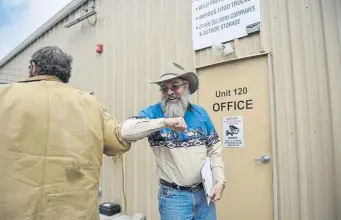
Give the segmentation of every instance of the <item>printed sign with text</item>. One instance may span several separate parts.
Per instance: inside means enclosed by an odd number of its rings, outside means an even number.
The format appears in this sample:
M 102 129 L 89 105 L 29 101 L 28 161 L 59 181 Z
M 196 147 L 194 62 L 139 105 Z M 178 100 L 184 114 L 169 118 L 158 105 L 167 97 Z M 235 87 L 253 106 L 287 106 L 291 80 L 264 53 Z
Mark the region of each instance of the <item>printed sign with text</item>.
M 213 45 L 229 41 L 234 39 L 243 37 L 248 35 L 246 26 L 260 24 L 260 7 L 259 0 L 192 0 L 192 20 L 193 42 L 194 50 L 197 50 L 209 47 Z
M 241 116 L 224 116 L 223 121 L 223 137 L 224 147 L 230 147 L 228 148 L 239 147 L 244 147 L 243 121 L 243 117 Z

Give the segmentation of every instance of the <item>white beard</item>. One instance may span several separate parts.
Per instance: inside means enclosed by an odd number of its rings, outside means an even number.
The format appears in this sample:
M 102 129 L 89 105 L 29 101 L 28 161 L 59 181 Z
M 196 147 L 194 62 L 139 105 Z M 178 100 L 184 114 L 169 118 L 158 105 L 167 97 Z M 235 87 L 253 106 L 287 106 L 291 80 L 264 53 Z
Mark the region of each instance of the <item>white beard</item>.
M 188 89 L 186 89 L 185 93 L 178 99 L 176 103 L 167 102 L 164 98 L 161 101 L 161 103 L 162 109 L 166 118 L 183 117 L 184 117 L 185 114 L 187 110 L 189 103 L 190 93 Z

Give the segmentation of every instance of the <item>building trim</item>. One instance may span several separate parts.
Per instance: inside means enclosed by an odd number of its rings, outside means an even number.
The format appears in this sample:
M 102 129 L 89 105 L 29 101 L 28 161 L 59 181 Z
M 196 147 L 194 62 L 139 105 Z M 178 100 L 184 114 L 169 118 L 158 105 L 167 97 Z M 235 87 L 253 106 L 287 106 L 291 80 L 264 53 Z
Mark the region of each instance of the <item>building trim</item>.
M 27 38 L 14 49 L 0 61 L 0 68 L 4 66 L 6 64 L 21 52 L 28 46 L 57 24 L 63 19 L 69 15 L 82 5 L 88 1 L 89 0 L 73 0 L 67 5 L 62 9 L 54 16 L 45 23 Z
M 203 65 L 199 65 L 194 68 L 197 70 L 202 69 L 218 65 L 227 63 L 232 62 L 248 59 L 256 58 L 257 57 L 264 56 L 270 54 L 270 51 L 263 51 L 265 52 L 250 55 L 246 56 L 233 58 L 228 60 L 225 60 L 217 62 L 207 64 Z

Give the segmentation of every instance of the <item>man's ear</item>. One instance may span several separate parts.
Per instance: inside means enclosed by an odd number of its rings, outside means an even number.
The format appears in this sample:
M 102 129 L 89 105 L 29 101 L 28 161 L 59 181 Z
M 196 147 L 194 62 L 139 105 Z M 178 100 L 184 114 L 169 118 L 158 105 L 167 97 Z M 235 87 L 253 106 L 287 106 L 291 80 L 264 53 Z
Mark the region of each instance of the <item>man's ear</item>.
M 37 67 L 35 63 L 33 62 L 31 62 L 30 65 L 30 77 L 33 77 L 38 75 L 37 72 Z
M 33 61 L 32 64 L 32 73 L 35 75 L 37 75 L 37 71 L 36 73 L 37 68 L 35 63 Z
M 188 87 L 188 90 L 190 85 L 189 81 L 185 81 L 187 89 Z

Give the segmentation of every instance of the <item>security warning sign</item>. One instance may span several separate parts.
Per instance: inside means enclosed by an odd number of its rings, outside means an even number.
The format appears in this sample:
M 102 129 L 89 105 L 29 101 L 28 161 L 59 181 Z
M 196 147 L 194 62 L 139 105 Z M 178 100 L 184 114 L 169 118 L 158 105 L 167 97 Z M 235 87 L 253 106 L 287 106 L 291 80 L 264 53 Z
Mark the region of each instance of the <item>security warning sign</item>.
M 224 147 L 229 148 L 233 148 L 244 147 L 244 143 L 243 124 L 243 117 L 241 116 L 224 116 L 223 121 L 223 137 Z

